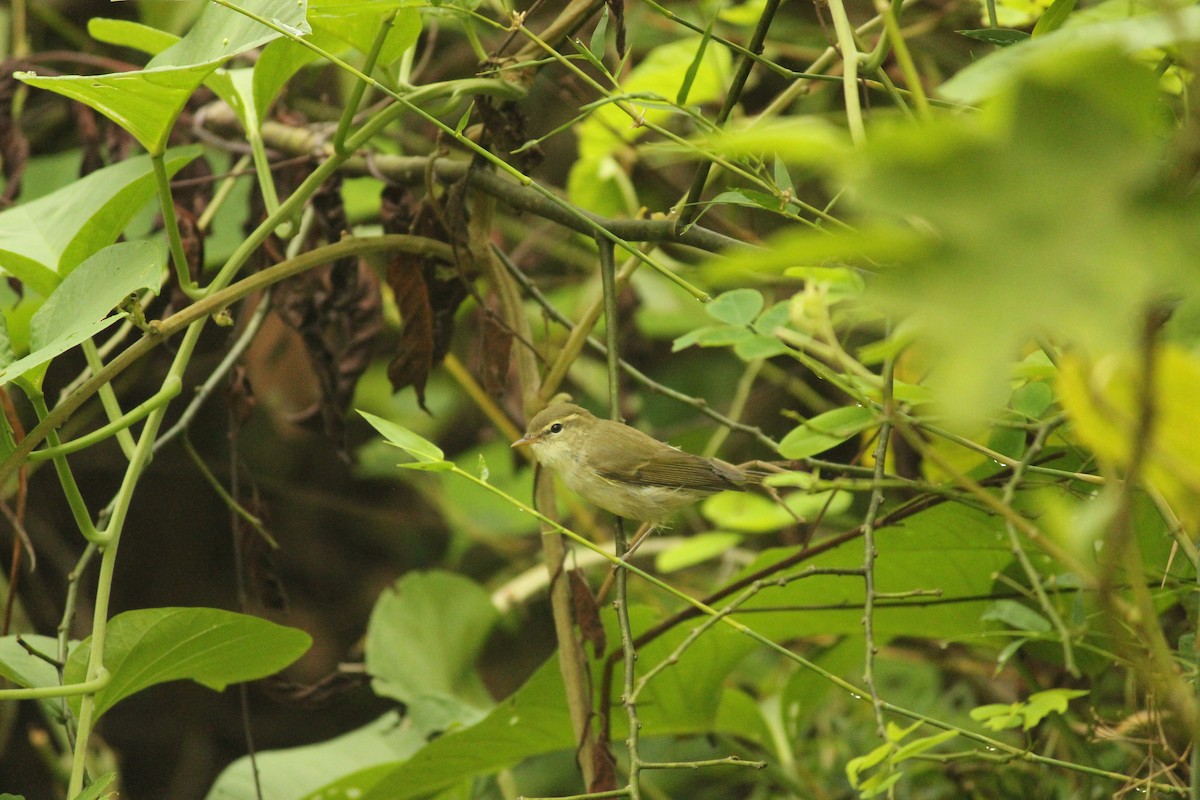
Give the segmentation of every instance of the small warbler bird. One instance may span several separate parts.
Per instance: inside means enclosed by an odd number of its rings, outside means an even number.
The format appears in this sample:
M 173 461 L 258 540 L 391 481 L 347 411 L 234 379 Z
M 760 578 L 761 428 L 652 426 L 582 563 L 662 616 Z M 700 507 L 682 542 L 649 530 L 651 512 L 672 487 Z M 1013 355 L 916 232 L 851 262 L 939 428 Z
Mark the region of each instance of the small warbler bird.
M 554 403 L 531 419 L 524 436 L 512 443 L 512 448 L 530 446 L 539 463 L 555 472 L 570 489 L 591 503 L 624 518 L 661 525 L 675 512 L 705 497 L 724 490 L 742 491 L 747 486 L 761 482 L 761 476 L 744 470 L 726 462 L 684 452 L 625 424 L 598 418 L 583 408 L 569 403 Z

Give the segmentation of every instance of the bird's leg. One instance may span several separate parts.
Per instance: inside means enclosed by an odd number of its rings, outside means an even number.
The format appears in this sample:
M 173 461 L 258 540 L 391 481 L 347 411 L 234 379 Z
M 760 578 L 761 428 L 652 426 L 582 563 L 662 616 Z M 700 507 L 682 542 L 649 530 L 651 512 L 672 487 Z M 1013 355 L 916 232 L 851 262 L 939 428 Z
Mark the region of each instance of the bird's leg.
M 630 559 L 641 544 L 658 526 L 649 522 L 643 522 L 637 530 L 624 554 L 618 554 L 623 563 Z M 613 565 L 612 569 L 596 593 L 597 603 L 603 603 L 606 595 L 614 583 L 617 569 L 622 568 L 617 565 Z

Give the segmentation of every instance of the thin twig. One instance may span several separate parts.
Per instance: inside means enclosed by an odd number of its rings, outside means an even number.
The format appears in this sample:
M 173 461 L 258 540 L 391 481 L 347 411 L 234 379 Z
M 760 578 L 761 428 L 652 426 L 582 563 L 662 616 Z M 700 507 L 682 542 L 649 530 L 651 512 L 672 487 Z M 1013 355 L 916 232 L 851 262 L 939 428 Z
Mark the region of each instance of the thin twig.
M 865 648 L 863 680 L 871 699 L 878 737 L 886 741 L 885 722 L 882 703 L 875 680 L 875 659 L 877 652 L 874 628 L 874 611 L 877 598 L 875 586 L 875 560 L 878 554 L 875 542 L 876 523 L 884 498 L 882 483 L 892 426 L 893 396 L 893 362 L 890 357 L 883 367 L 883 414 L 876 448 L 873 455 L 876 486 L 872 490 L 863 526 L 864 561 L 863 566 L 864 592 L 863 620 Z
M 1006 520 L 1005 525 L 1011 549 L 1015 557 L 1022 568 L 1042 610 L 1057 632 L 1062 642 L 1064 665 L 1070 674 L 1077 677 L 1079 673 L 1075 663 L 1071 635 L 1057 610 L 1049 598 L 1039 575 L 1024 549 L 1017 531 L 1011 520 Z M 1017 466 L 1013 468 L 1011 478 L 1006 482 L 1002 495 L 1002 502 L 1011 506 L 1027 464 L 1036 457 L 1044 446 L 1046 439 L 1055 426 L 1047 423 L 1036 434 Z

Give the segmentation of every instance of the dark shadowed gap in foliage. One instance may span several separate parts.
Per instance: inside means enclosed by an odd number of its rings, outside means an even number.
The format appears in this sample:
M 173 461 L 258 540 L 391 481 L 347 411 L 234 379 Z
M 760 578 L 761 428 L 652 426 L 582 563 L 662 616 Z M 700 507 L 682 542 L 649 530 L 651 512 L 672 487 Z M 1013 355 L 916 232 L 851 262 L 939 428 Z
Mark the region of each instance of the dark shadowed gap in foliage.
M 366 263 L 356 257 L 348 257 L 312 270 L 277 285 L 272 300 L 274 309 L 285 322 L 300 334 L 320 385 L 321 399 L 311 407 L 296 414 L 291 421 L 322 432 L 343 448 L 345 418 L 358 380 L 369 364 L 379 335 L 383 329 L 378 278 Z M 342 200 L 340 178 L 334 178 L 313 196 L 312 206 L 316 214 L 312 245 L 337 242 L 349 228 Z

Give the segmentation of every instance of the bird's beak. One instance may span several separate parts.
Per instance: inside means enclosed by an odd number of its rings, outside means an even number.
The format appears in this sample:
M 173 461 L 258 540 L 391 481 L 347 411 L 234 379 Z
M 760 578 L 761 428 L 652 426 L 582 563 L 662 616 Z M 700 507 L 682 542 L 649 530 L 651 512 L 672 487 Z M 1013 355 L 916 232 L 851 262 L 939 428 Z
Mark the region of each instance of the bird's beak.
M 534 443 L 536 437 L 533 437 L 526 435 L 511 443 L 510 447 L 513 448 L 528 446 Z

